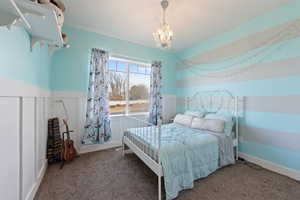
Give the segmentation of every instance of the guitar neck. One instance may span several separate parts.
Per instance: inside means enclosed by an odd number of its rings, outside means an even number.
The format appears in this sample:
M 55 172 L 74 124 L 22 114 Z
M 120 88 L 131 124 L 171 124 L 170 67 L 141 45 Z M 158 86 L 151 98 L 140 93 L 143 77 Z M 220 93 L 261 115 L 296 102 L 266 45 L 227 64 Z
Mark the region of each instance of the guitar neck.
M 67 121 L 65 120 L 63 120 L 64 123 L 66 127 L 66 132 L 64 133 L 67 133 L 67 139 L 70 140 L 70 133 Z

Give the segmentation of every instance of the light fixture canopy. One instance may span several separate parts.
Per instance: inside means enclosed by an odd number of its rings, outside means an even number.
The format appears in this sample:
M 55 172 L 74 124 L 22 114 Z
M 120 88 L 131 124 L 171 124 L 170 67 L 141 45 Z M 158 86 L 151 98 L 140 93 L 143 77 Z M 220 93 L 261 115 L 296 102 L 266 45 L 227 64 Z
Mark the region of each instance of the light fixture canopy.
M 157 31 L 153 33 L 154 38 L 158 46 L 163 49 L 166 49 L 171 47 L 171 45 L 173 38 L 173 32 L 169 24 L 166 23 L 166 18 L 165 16 L 166 10 L 169 4 L 168 0 L 162 0 L 161 2 L 161 6 L 163 10 L 163 15 L 161 24 Z

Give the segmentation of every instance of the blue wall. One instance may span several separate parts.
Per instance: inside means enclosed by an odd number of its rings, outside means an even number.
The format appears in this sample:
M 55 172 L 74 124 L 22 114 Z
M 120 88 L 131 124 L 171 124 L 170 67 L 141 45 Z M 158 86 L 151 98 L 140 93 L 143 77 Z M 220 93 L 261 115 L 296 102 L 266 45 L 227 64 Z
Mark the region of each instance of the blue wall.
M 14 80 L 20 80 L 25 83 L 39 87 L 45 89 L 50 89 L 50 83 L 49 81 L 50 77 L 50 71 L 51 57 L 48 56 L 48 51 L 46 47 L 40 47 L 37 45 L 33 50 L 33 52 L 30 51 L 30 41 L 29 36 L 24 29 L 13 27 L 11 31 L 4 27 L 0 27 L 0 76 L 6 78 Z
M 160 59 L 163 63 L 163 94 L 176 94 L 178 101 L 177 110 L 182 111 L 183 105 L 181 104 L 183 97 L 190 96 L 200 90 L 225 89 L 231 91 L 234 95 L 245 96 L 245 110 L 241 123 L 241 152 L 261 158 L 293 169 L 300 170 L 300 127 L 298 122 L 300 118 L 300 39 L 299 30 L 290 29 L 288 23 L 295 24 L 295 27 L 300 27 L 300 1 L 294 1 L 289 5 L 272 11 L 232 30 L 210 39 L 198 45 L 175 54 L 108 37 L 95 33 L 69 27 L 64 28 L 64 32 L 69 35 L 71 48 L 58 50 L 51 58 L 47 54 L 47 48 L 38 46 L 30 53 L 30 42 L 28 34 L 22 28 L 14 28 L 10 31 L 5 28 L 0 28 L 0 76 L 14 80 L 20 80 L 28 84 L 56 91 L 78 91 L 83 92 L 87 91 L 90 49 L 97 48 L 107 50 L 112 54 L 119 54 L 150 61 Z M 192 66 L 179 64 L 176 68 L 178 58 L 205 63 Z M 282 30 L 293 32 L 286 35 L 276 36 Z M 275 41 L 264 43 L 265 38 L 272 38 L 275 34 Z M 225 77 L 228 73 L 233 75 Z M 204 75 L 215 75 L 210 77 Z
M 300 23 L 300 1 L 295 1 L 287 5 L 257 18 L 234 29 L 176 54 L 177 60 L 187 60 L 201 64 L 196 65 L 178 64 L 176 76 L 177 94 L 177 112 L 182 112 L 184 107 L 182 102 L 184 97 L 193 95 L 196 91 L 222 89 L 229 90 L 235 95 L 245 97 L 245 110 L 241 120 L 241 152 L 293 169 L 300 170 L 300 105 L 300 31 L 299 27 Z
M 54 53 L 51 71 L 51 89 L 57 91 L 87 91 L 88 85 L 88 76 L 90 53 L 91 48 L 97 48 L 107 50 L 111 54 L 118 54 L 140 59 L 145 60 L 150 62 L 154 60 L 161 60 L 163 64 L 163 94 L 175 94 L 175 61 L 173 55 L 155 48 L 151 48 L 120 40 L 108 37 L 95 33 L 81 30 L 76 28 L 66 27 L 63 31 L 69 35 L 71 48 L 67 49 L 63 49 Z

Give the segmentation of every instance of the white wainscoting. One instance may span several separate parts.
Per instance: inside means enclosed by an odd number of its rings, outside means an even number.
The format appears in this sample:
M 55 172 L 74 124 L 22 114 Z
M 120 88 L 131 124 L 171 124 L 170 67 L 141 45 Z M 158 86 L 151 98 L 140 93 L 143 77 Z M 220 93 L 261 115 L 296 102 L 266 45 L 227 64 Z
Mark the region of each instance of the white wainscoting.
M 64 110 L 63 109 L 61 103 L 58 102 L 59 99 L 64 101 L 68 111 L 70 129 L 75 130 L 71 137 L 75 141 L 76 147 L 80 153 L 83 153 L 100 150 L 113 147 L 120 146 L 122 141 L 123 130 L 130 127 L 130 122 L 125 118 L 121 116 L 115 116 L 111 118 L 112 136 L 111 141 L 105 144 L 97 145 L 89 145 L 81 146 L 80 139 L 84 130 L 85 111 L 86 109 L 86 93 L 82 92 L 61 92 L 57 91 L 52 93 L 51 109 L 50 116 L 53 117 L 65 118 Z M 163 117 L 166 122 L 176 114 L 176 95 L 163 95 Z M 136 116 L 139 117 L 144 117 L 142 116 Z
M 45 172 L 47 165 L 46 157 L 47 125 L 49 101 L 49 92 L 46 90 L 42 90 L 19 81 L 14 81 L 1 78 L 0 95 L 0 138 L 2 142 L 0 146 L 1 159 L 2 161 L 0 167 L 0 199 L 11 200 L 32 200 L 39 186 Z
M 58 117 L 60 120 L 60 128 L 61 132 L 65 131 L 65 128 L 61 120 L 64 119 L 68 118 L 69 128 L 74 131 L 71 135 L 71 139 L 74 140 L 75 147 L 79 152 L 80 150 L 81 144 L 80 140 L 84 125 L 85 108 L 86 104 L 86 97 L 84 93 L 76 92 L 53 92 L 52 95 L 50 106 L 51 110 L 50 114 L 49 112 L 51 118 L 54 117 Z M 67 117 L 64 111 L 62 103 L 58 101 L 63 100 L 67 110 Z
M 111 141 L 104 144 L 98 145 L 87 145 L 81 146 L 80 153 L 85 153 L 95 151 L 97 151 L 109 148 L 121 146 L 122 144 L 122 140 L 124 131 L 128 128 L 138 127 L 135 120 L 132 119 L 127 117 L 121 116 L 113 116 L 112 115 L 111 120 L 112 137 Z M 133 117 L 143 120 L 147 120 L 145 119 L 149 116 L 145 115 L 134 115 Z M 142 125 L 143 124 L 139 125 L 142 126 Z
M 16 200 L 20 199 L 20 178 L 21 174 L 20 167 L 20 157 L 21 153 L 20 146 L 21 148 L 20 139 L 20 105 L 20 98 L 15 98 L 5 97 L 0 99 L 0 106 L 1 114 L 0 125 L 1 135 L 0 140 L 3 142 L 0 146 L 1 157 L 0 174 L 0 194 L 3 195 L 1 198 L 9 200 Z
M 47 167 L 46 153 L 47 135 L 47 122 L 48 118 L 53 117 L 66 118 L 62 106 L 57 100 L 64 100 L 68 111 L 69 117 L 70 128 L 75 131 L 71 136 L 75 143 L 76 147 L 80 153 L 84 153 L 113 147 L 121 145 L 123 130 L 132 126 L 130 120 L 123 117 L 113 117 L 111 121 L 112 129 L 112 140 L 106 144 L 86 146 L 81 147 L 80 140 L 83 129 L 85 117 L 86 99 L 85 93 L 77 92 L 51 92 L 26 84 L 21 81 L 16 81 L 0 78 L 1 83 L 0 90 L 0 130 L 2 130 L 0 136 L 1 141 L 5 141 L 0 146 L 0 152 L 2 156 L 2 164 L 0 166 L 0 194 L 6 194 L 0 199 L 11 200 L 32 200 L 39 186 Z M 171 95 L 164 95 L 164 109 L 163 111 L 164 119 L 168 119 L 175 114 L 176 98 Z M 61 122 L 61 131 L 65 130 Z M 143 118 L 146 116 L 135 116 L 139 118 Z
M 35 151 L 36 145 L 35 124 L 35 98 L 31 97 L 32 98 L 24 98 L 23 101 L 23 106 L 22 117 L 23 121 L 22 134 L 22 164 L 23 184 L 22 193 L 23 191 L 22 199 L 26 199 L 27 194 L 28 196 L 28 191 L 32 191 L 36 180 L 36 175 L 37 171 L 36 170 L 37 166 L 35 161 L 36 161 L 35 157 L 36 157 Z

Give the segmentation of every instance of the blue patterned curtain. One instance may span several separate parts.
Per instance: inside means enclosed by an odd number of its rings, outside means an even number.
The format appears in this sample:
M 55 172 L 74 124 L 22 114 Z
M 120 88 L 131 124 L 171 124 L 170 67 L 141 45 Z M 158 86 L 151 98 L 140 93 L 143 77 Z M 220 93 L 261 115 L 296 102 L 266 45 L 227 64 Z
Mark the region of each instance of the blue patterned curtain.
M 110 140 L 111 136 L 111 131 L 109 113 L 109 100 L 108 96 L 109 78 L 109 73 L 107 64 L 108 62 L 108 53 L 104 51 L 97 49 L 92 49 L 92 53 L 90 62 L 89 85 L 88 89 L 87 106 L 85 126 L 85 130 L 84 135 L 82 139 L 82 144 L 101 144 Z
M 162 65 L 160 61 L 156 61 L 152 63 L 151 68 L 151 74 L 150 93 L 150 99 L 149 122 L 153 124 L 157 125 L 159 120 L 162 120 L 162 96 L 161 92 L 162 84 L 162 78 L 161 71 Z

